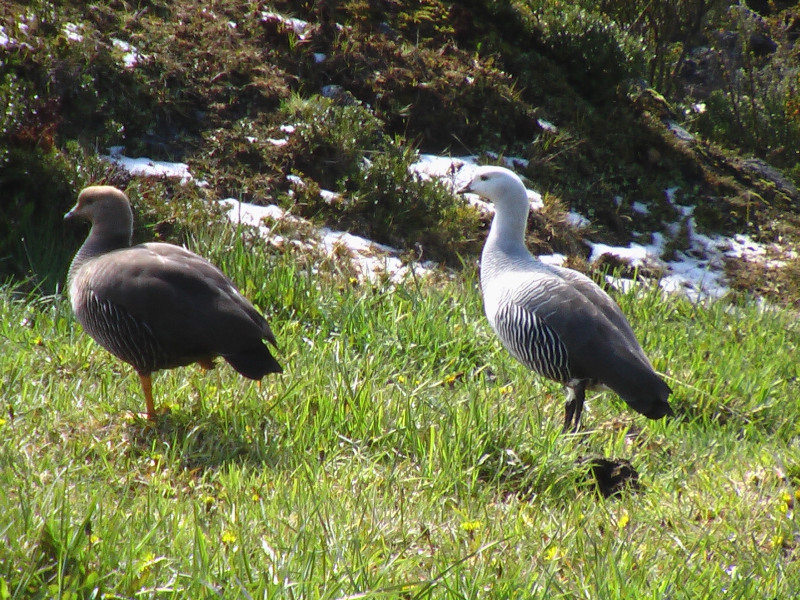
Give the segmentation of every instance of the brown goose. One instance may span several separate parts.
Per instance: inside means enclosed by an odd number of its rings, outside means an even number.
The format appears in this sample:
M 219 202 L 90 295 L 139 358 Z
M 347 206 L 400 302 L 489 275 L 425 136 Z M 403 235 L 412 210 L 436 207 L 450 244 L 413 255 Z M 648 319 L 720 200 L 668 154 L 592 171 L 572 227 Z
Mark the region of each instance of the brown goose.
M 148 243 L 132 246 L 133 216 L 129 200 L 123 192 L 111 186 L 90 186 L 80 193 L 76 204 L 65 216 L 65 220 L 81 218 L 92 223 L 89 235 L 71 263 L 68 278 L 70 300 L 77 319 L 88 334 L 111 353 L 134 367 L 140 379 L 145 397 L 148 418 L 154 421 L 156 414 L 152 393 L 152 372 L 198 363 L 205 368 L 212 368 L 214 359 L 220 355 L 238 372 L 248 378 L 259 380 L 268 373 L 281 373 L 282 369 L 262 340 L 277 347 L 276 340 L 266 320 L 237 289 L 230 279 L 206 259 L 183 248 L 168 243 Z

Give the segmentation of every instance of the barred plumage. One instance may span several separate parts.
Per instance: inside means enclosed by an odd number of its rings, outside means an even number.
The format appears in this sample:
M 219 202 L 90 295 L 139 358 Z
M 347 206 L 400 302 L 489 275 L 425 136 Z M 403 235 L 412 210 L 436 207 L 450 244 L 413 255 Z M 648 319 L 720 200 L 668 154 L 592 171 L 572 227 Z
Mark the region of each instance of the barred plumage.
M 88 334 L 115 356 L 132 365 L 140 372 L 152 372 L 170 367 L 167 353 L 150 327 L 145 323 L 132 316 L 129 312 L 110 302 L 102 302 L 93 292 L 86 293 L 86 303 L 77 318 Z
M 671 390 L 653 369 L 622 311 L 603 290 L 588 278 L 573 270 L 543 264 L 529 253 L 524 242 L 529 204 L 525 187 L 514 173 L 504 167 L 478 167 L 472 181 L 460 191 L 476 193 L 493 202 L 496 211 L 481 258 L 481 285 L 486 316 L 503 344 L 512 356 L 539 374 L 563 384 L 568 389 L 563 430 L 576 430 L 579 426 L 587 387 L 599 384 L 612 389 L 636 411 L 654 420 L 673 413 L 667 401 Z
M 70 300 L 77 319 L 91 337 L 117 357 L 133 366 L 140 378 L 150 420 L 156 416 L 151 389 L 151 374 L 158 370 L 187 365 L 196 362 L 210 369 L 216 356 L 221 356 L 242 375 L 259 380 L 266 374 L 283 372 L 263 341 L 277 346 L 275 338 L 264 318 L 219 269 L 203 258 L 185 249 L 170 244 L 154 243 L 131 246 L 133 216 L 128 199 L 120 190 L 107 186 L 93 186 L 82 191 L 75 206 L 64 218 L 82 217 L 93 223 L 89 235 L 72 262 L 68 277 Z
M 564 384 L 568 383 L 572 378 L 569 369 L 567 349 L 553 329 L 547 326 L 536 314 L 511 303 L 505 303 L 495 315 L 495 329 L 503 344 L 516 359 L 539 374 Z

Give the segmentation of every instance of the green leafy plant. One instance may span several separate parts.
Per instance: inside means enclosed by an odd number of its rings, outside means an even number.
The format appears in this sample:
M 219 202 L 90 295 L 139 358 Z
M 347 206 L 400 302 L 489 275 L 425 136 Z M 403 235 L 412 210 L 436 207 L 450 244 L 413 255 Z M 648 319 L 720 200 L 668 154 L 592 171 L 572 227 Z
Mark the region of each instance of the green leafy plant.
M 542 51 L 554 61 L 565 66 L 568 71 L 570 80 L 576 88 L 588 97 L 598 100 L 604 100 L 613 96 L 618 85 L 628 78 L 642 72 L 644 51 L 641 41 L 629 35 L 614 21 L 602 13 L 573 5 L 566 7 L 548 3 L 534 16 L 540 32 Z
M 794 174 L 800 161 L 800 110 L 797 99 L 800 94 L 800 52 L 787 40 L 785 31 L 773 26 L 767 32 L 774 37 L 775 51 L 765 54 L 756 50 L 753 45 L 761 28 L 770 23 L 743 7 L 731 8 L 728 27 L 734 34 L 731 48 L 731 36 L 717 35 L 713 46 L 722 75 L 722 86 L 712 91 L 706 102 L 705 111 L 695 117 L 695 127 L 702 134 L 723 144 L 767 159 L 776 166 L 786 169 L 787 173 Z
M 342 104 L 324 97 L 289 103 L 285 109 L 287 122 L 298 124 L 289 137 L 292 159 L 285 168 L 301 175 L 302 183 L 294 186 L 295 196 L 291 201 L 300 213 L 345 226 L 376 241 L 408 248 L 418 244 L 433 257 L 454 257 L 457 252 L 466 249 L 464 232 L 474 226 L 474 214 L 467 210 L 445 185 L 436 181 L 425 180 L 409 169 L 417 157 L 416 150 L 401 141 L 383 134 L 379 120 L 361 104 Z M 338 198 L 324 199 L 319 193 L 319 188 L 335 192 Z M 315 184 L 310 188 L 308 178 Z

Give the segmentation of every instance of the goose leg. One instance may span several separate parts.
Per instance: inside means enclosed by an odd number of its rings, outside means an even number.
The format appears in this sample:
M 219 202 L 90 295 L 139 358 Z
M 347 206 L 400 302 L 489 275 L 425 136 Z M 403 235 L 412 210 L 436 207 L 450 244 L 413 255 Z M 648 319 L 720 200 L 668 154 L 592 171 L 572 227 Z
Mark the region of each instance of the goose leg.
M 570 432 L 574 434 L 578 430 L 584 406 L 586 383 L 580 380 L 575 386 L 566 386 L 567 398 L 565 404 L 565 412 L 564 423 L 562 433 Z
M 137 373 L 138 374 L 145 398 L 146 403 L 147 417 L 150 421 L 155 421 L 157 416 L 156 413 L 152 393 L 152 378 L 150 374 Z
M 215 367 L 214 358 L 204 358 L 197 361 L 197 362 L 203 370 L 203 372 L 213 370 Z

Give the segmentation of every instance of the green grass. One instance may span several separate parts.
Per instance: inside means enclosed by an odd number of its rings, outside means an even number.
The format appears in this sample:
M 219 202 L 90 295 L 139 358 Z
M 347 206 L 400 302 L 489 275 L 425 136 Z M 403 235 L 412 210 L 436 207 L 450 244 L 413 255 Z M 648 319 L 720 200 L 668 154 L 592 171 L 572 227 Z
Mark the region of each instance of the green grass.
M 223 364 L 205 376 L 196 366 L 157 374 L 154 386 L 157 402 L 172 409 L 154 428 L 132 414 L 145 408 L 136 376 L 82 333 L 64 297 L 21 297 L 1 288 L 0 417 L 0 598 L 659 598 L 787 598 L 800 591 L 800 525 L 793 509 L 800 498 L 800 411 L 797 361 L 800 329 L 793 314 L 717 302 L 701 308 L 651 290 L 616 295 L 657 368 L 669 375 L 678 419 L 653 423 L 631 412 L 611 393 L 590 396 L 581 436 L 560 436 L 562 397 L 559 387 L 527 372 L 500 348 L 483 317 L 474 270 L 430 281 L 410 279 L 396 288 L 352 283 L 352 273 L 324 257 L 267 248 L 247 232 L 229 229 L 195 232 L 189 244 L 222 266 L 267 313 L 281 345 L 282 376 L 265 379 L 260 388 Z M 641 490 L 601 499 L 587 482 L 575 459 L 596 455 L 629 459 L 640 475 Z

